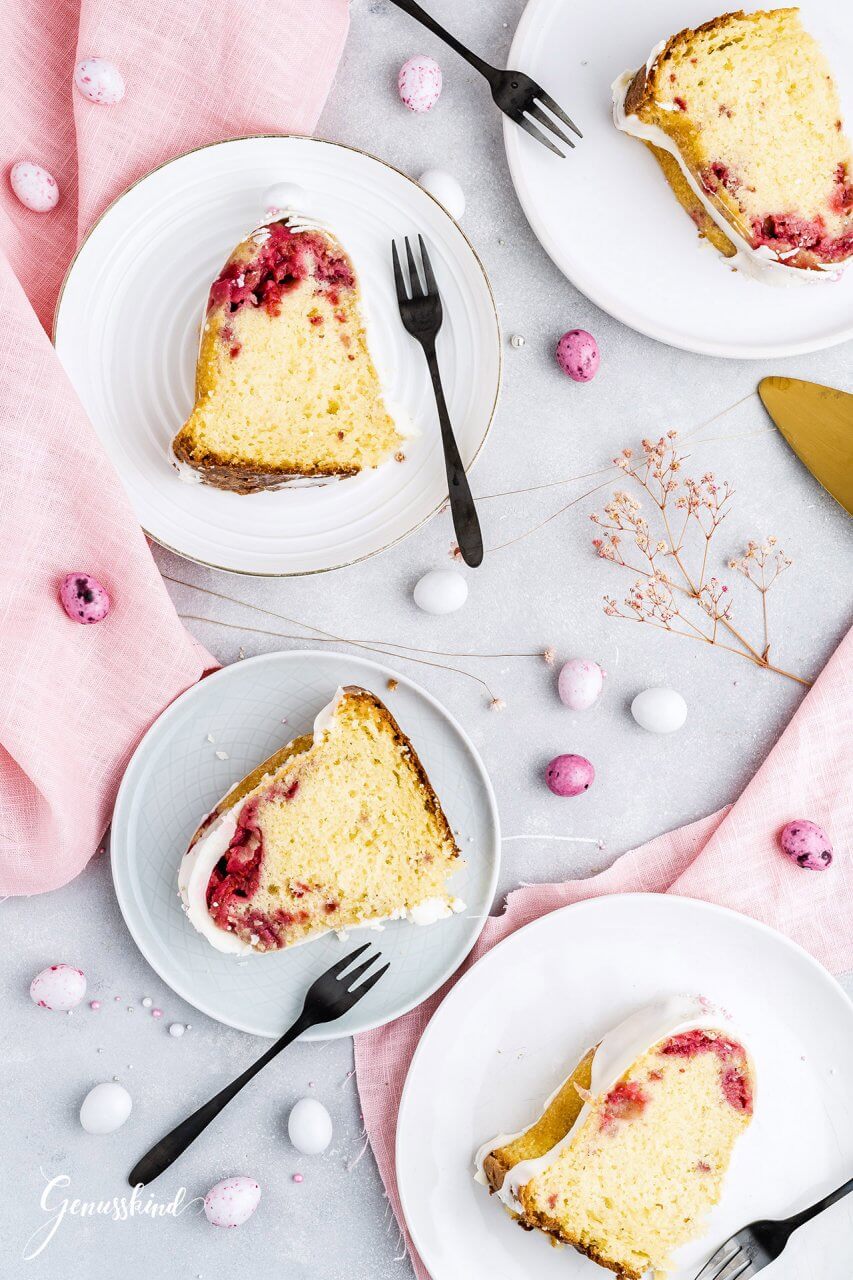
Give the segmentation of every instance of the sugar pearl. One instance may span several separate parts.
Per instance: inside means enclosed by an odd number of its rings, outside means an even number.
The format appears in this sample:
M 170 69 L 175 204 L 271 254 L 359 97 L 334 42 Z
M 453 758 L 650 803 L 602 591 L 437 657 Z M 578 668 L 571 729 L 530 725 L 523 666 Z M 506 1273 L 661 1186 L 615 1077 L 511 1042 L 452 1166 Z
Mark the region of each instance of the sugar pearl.
M 173 1037 L 177 1038 L 183 1036 L 186 1030 L 185 1025 L 177 1022 L 169 1025 L 169 1034 Z
M 145 996 L 147 997 L 142 998 L 141 1003 L 144 1008 L 151 1008 L 153 1004 L 153 1001 L 151 997 Z
M 526 340 L 521 334 L 513 334 L 510 338 L 510 345 L 515 349 L 520 349 L 526 344 Z
M 41 166 L 31 161 L 20 161 L 12 166 L 9 176 L 12 190 L 22 204 L 33 212 L 42 213 L 50 211 L 57 205 L 59 198 L 59 186 L 50 172 Z

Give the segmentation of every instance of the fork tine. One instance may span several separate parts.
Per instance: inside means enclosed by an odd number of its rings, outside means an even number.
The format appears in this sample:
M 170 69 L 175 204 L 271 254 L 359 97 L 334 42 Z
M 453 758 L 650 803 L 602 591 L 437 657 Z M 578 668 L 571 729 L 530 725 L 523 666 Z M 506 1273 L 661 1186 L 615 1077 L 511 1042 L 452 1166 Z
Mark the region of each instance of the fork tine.
M 409 238 L 405 236 L 404 240 L 406 248 L 407 259 L 410 277 L 410 285 L 413 298 L 418 298 L 426 296 L 415 261 Z
M 711 1257 L 696 1277 L 696 1280 L 714 1280 L 720 1268 L 729 1262 L 740 1253 L 740 1246 L 737 1240 L 732 1237 L 727 1240 Z
M 437 284 L 423 237 L 419 232 L 418 239 L 420 248 L 423 267 L 427 288 L 427 295 L 438 293 Z
M 517 124 L 556 155 L 565 159 L 565 155 L 535 126 L 525 116 L 518 114 L 511 117 L 514 121 Z
M 526 109 L 527 113 L 546 127 L 557 137 L 570 148 L 574 149 L 575 144 L 539 106 L 532 102 Z
M 750 1259 L 739 1250 L 735 1257 L 720 1270 L 713 1280 L 738 1280 L 749 1272 L 750 1275 L 754 1275 Z
M 394 274 L 398 303 L 402 303 L 408 301 L 408 295 L 397 250 L 396 243 L 392 240 L 392 254 Z
M 358 978 L 364 973 L 379 959 L 381 959 L 381 953 L 377 953 L 369 956 L 361 965 L 346 974 L 341 980 L 347 987 L 350 991 Z
M 545 106 L 574 132 L 580 138 L 584 137 L 579 129 L 558 104 L 551 96 L 540 89 L 536 96 L 540 99 Z
M 346 968 L 366 950 L 372 945 L 368 942 L 351 952 L 328 971 L 329 976 L 337 978 L 343 973 Z
M 376 972 L 366 979 L 360 986 L 349 993 L 360 998 L 368 992 L 379 980 L 390 967 L 389 961 Z

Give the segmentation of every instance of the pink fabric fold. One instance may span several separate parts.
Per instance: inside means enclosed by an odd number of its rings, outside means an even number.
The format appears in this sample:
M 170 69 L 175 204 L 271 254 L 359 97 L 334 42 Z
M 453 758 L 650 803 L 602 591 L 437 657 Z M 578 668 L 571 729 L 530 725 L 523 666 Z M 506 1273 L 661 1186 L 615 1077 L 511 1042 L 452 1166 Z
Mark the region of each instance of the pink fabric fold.
M 133 181 L 176 154 L 225 137 L 256 133 L 312 133 L 334 75 L 348 28 L 348 0 L 145 0 L 34 0 L 7 9 L 3 33 L 6 92 L 0 130 L 5 165 L 29 159 L 51 170 L 61 189 L 60 203 L 50 214 L 32 214 L 16 200 L 4 171 L 0 185 L 0 583 L 0 894 L 32 893 L 57 887 L 72 878 L 95 852 L 110 817 L 117 786 L 130 753 L 155 716 L 213 663 L 178 620 L 118 478 L 112 470 L 47 338 L 59 286 L 79 241 L 104 208 Z M 83 627 L 67 619 L 57 599 L 58 584 L 66 573 L 90 572 L 109 589 L 114 607 L 104 623 Z M 122 104 L 108 108 L 87 102 L 72 85 L 75 62 L 94 55 L 116 63 L 128 88 Z
M 853 822 L 850 745 L 853 740 L 853 698 L 851 692 L 853 661 L 853 630 L 836 651 L 783 734 L 739 799 L 732 806 L 653 840 L 619 858 L 609 869 L 589 879 L 526 887 L 509 893 L 504 914 L 490 918 L 466 963 L 436 995 L 396 1022 L 356 1038 L 355 1065 L 365 1127 L 391 1204 L 401 1227 L 418 1280 L 429 1280 L 429 1274 L 413 1247 L 402 1215 L 395 1173 L 395 1133 L 400 1097 L 414 1050 L 429 1020 L 455 981 L 488 950 L 516 929 L 553 910 L 598 895 L 631 892 L 667 892 L 718 903 L 751 916 L 787 934 L 837 974 L 853 968 L 853 860 L 849 846 Z M 833 841 L 837 856 L 831 868 L 821 873 L 801 870 L 781 854 L 777 837 L 783 825 L 794 818 L 808 818 L 823 827 Z

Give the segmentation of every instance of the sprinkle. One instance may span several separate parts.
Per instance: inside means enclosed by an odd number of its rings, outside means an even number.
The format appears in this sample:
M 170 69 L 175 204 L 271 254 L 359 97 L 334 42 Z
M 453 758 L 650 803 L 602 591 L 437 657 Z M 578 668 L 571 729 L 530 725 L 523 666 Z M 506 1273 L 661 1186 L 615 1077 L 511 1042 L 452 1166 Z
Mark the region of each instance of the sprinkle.
M 134 1012 L 134 1008 L 131 1004 L 131 1006 L 127 1006 L 127 1012 L 132 1013 Z
M 215 753 L 216 758 L 220 760 L 225 760 L 229 759 L 229 754 L 221 750 L 217 750 Z
M 173 1037 L 178 1038 L 184 1035 L 186 1028 L 183 1024 L 175 1022 L 169 1025 L 169 1034 Z
M 292 1179 L 293 1183 L 302 1183 L 304 1179 L 302 1174 L 297 1172 L 297 1173 L 293 1174 Z
M 116 1002 L 120 1002 L 121 1000 L 121 996 L 117 994 L 114 998 L 115 1003 Z
M 398 686 L 398 680 L 393 678 L 389 678 L 386 683 L 387 690 L 392 692 L 396 690 Z
M 208 743 L 214 744 L 215 740 L 214 736 L 210 733 L 208 733 L 206 739 Z
M 153 1008 L 151 1012 L 151 1016 L 156 1019 L 162 1018 L 163 1012 L 160 1008 Z
M 101 1002 L 98 1000 L 92 1000 L 89 1006 L 91 1010 L 98 1011 L 101 1007 Z
M 147 997 L 142 998 L 141 1003 L 144 1008 L 151 1008 L 153 1004 L 153 1001 L 151 997 L 145 996 Z

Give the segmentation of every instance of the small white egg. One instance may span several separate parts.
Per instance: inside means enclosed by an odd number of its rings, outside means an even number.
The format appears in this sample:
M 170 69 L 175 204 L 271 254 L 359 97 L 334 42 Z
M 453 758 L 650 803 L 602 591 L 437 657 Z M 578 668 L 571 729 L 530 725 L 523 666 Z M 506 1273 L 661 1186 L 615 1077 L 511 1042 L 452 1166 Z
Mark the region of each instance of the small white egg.
M 209 1222 L 216 1227 L 234 1228 L 243 1225 L 257 1209 L 261 1196 L 260 1186 L 255 1180 L 245 1176 L 239 1175 L 224 1179 L 209 1190 L 204 1200 L 204 1212 Z
M 584 659 L 572 659 L 563 665 L 558 678 L 558 693 L 562 703 L 573 710 L 585 710 L 593 705 L 601 693 L 605 674 L 599 665 L 593 661 Z
M 30 987 L 30 995 L 32 1000 L 41 1007 L 56 1011 L 66 1012 L 77 1006 L 84 998 L 86 991 L 86 978 L 82 971 L 67 964 L 55 964 L 41 971 L 32 981 Z
M 265 214 L 270 215 L 279 214 L 290 211 L 304 212 L 307 198 L 307 192 L 297 184 L 286 182 L 281 182 L 273 185 L 266 190 L 263 196 L 263 207 Z
M 59 186 L 50 172 L 41 166 L 31 161 L 20 161 L 13 165 L 9 174 L 10 184 L 15 195 L 24 206 L 34 212 L 41 213 L 50 211 L 57 205 L 59 198 Z
M 686 720 L 688 709 L 685 701 L 681 694 L 672 689 L 661 687 L 654 687 L 643 690 L 634 697 L 631 706 L 631 713 L 638 725 L 649 732 L 661 734 L 671 733 L 681 729 Z
M 455 611 L 465 604 L 468 594 L 468 584 L 466 578 L 456 570 L 450 569 L 431 570 L 423 575 L 414 586 L 413 597 L 416 605 L 425 612 L 435 615 L 444 615 Z
M 123 76 L 115 64 L 106 59 L 94 57 L 84 59 L 77 63 L 74 74 L 74 83 L 80 94 L 93 104 L 107 106 L 117 105 L 124 98 L 126 90 Z
M 132 1110 L 132 1100 L 130 1094 L 121 1084 L 114 1082 L 104 1082 L 93 1087 L 86 1096 L 80 1108 L 80 1123 L 85 1131 L 94 1135 L 104 1135 L 114 1132 L 126 1122 Z
M 420 185 L 436 199 L 457 222 L 461 219 L 464 214 L 466 204 L 464 192 L 456 178 L 446 171 L 438 168 L 431 168 L 422 173 L 418 181 Z
M 289 1115 L 288 1122 L 288 1135 L 294 1147 L 303 1155 L 316 1155 L 325 1151 L 331 1141 L 333 1130 L 332 1121 L 328 1111 L 317 1099 L 305 1097 L 296 1102 Z

